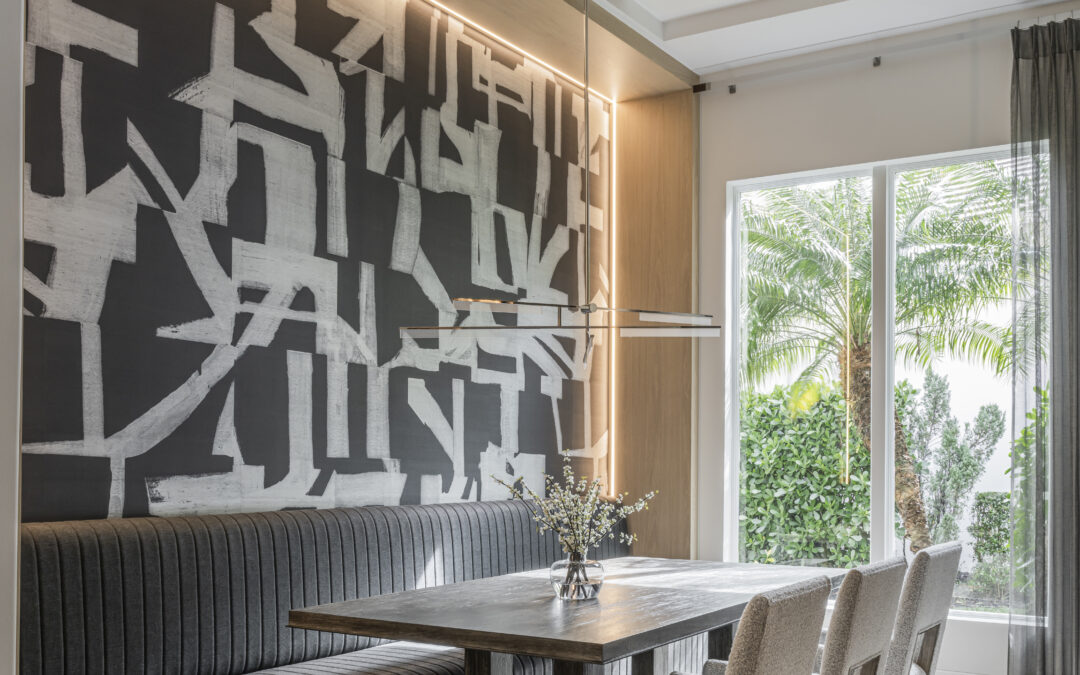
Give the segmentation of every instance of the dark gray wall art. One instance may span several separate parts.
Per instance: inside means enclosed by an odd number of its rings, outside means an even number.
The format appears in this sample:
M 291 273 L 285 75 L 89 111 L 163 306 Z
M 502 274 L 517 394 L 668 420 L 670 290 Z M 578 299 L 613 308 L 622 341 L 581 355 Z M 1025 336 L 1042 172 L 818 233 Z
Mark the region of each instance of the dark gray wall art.
M 607 335 L 587 360 L 582 331 L 510 339 L 450 337 L 430 341 L 399 337 L 399 325 L 555 323 L 554 314 L 458 316 L 451 297 L 525 298 L 545 302 L 584 302 L 584 182 L 590 180 L 593 301 L 606 299 L 610 147 L 608 105 L 592 99 L 590 138 L 584 138 L 585 103 L 580 88 L 421 0 L 29 0 L 26 62 L 25 313 L 23 487 L 24 520 L 36 520 L 488 499 L 505 496 L 489 476 L 525 475 L 536 486 L 541 472 L 557 470 L 559 448 L 570 448 L 586 469 L 604 475 L 607 462 Z

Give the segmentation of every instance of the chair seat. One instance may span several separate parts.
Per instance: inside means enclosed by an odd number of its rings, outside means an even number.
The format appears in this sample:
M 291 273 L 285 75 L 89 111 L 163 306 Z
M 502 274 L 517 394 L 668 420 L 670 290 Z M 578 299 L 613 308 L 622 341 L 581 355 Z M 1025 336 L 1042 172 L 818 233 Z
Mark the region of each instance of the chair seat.
M 389 643 L 366 649 L 304 662 L 258 671 L 256 675 L 464 675 L 464 651 L 457 648 L 401 641 Z M 550 675 L 550 662 L 543 659 L 526 656 L 514 656 L 514 675 Z

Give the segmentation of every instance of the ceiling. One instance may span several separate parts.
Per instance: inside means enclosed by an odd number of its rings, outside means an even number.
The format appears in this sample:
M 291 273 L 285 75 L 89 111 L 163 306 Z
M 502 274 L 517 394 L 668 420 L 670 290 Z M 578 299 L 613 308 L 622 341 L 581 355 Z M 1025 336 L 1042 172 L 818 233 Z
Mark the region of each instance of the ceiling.
M 594 0 L 600 5 L 699 75 L 705 76 L 761 62 L 908 33 L 1060 2 L 1053 0 Z

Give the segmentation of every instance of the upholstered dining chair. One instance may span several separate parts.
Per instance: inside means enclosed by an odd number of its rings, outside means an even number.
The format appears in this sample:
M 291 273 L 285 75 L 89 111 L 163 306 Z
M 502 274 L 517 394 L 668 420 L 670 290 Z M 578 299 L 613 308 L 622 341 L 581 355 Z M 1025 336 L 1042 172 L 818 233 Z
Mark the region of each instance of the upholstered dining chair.
M 880 675 L 884 670 L 907 564 L 903 556 L 851 569 L 844 578 L 837 595 L 819 663 L 819 675 Z
M 821 576 L 754 596 L 743 611 L 727 661 L 711 659 L 704 664 L 704 675 L 807 675 L 812 670 L 830 589 L 828 577 Z
M 885 675 L 934 675 L 950 606 L 961 552 L 960 542 L 950 542 L 929 547 L 918 552 L 910 563 L 901 596 L 889 652 L 885 666 Z

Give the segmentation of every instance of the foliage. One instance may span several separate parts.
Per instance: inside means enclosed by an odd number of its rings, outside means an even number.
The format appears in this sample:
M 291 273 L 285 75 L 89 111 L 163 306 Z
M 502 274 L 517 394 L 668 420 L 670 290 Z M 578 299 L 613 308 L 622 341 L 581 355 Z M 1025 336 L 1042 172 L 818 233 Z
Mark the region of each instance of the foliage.
M 986 601 L 999 608 L 1007 604 L 1009 595 L 1010 573 L 1008 556 L 1004 554 L 992 554 L 977 562 L 967 580 L 969 585 L 982 601 Z
M 771 393 L 746 393 L 741 403 L 740 428 L 742 450 L 740 540 L 746 562 L 812 562 L 830 566 L 846 567 L 869 561 L 869 499 L 870 457 L 855 431 L 845 435 L 846 405 L 842 394 L 837 388 L 823 387 L 817 389 L 817 402 L 795 412 L 789 406 L 792 396 L 792 387 L 776 387 Z M 850 483 L 844 484 L 845 446 L 849 447 Z
M 742 214 L 745 254 L 742 307 L 746 353 L 742 375 L 748 385 L 760 384 L 771 374 L 798 371 L 800 383 L 821 380 L 838 367 L 835 357 L 844 346 L 870 344 L 872 268 L 870 181 L 859 176 L 828 183 L 775 188 L 756 193 L 743 202 Z M 1008 329 L 979 320 L 978 313 L 1009 298 L 1012 263 L 1011 200 L 1010 179 L 994 161 L 901 172 L 896 185 L 896 343 L 898 353 L 909 362 L 929 367 L 936 357 L 947 354 L 990 366 L 1001 374 L 1009 369 Z
M 572 556 L 579 555 L 583 557 L 605 538 L 615 539 L 614 526 L 630 515 L 648 508 L 648 502 L 656 496 L 656 491 L 650 492 L 636 502 L 624 504 L 627 493 L 620 493 L 613 499 L 605 499 L 602 494 L 602 483 L 600 479 L 575 478 L 569 453 L 564 451 L 563 479 L 561 483 L 553 476 L 544 473 L 546 497 L 540 497 L 518 477 L 511 486 L 493 475 L 493 479 L 508 489 L 512 498 L 520 499 L 529 507 L 537 526 L 537 531 L 542 534 L 549 530 L 554 531 L 564 551 Z M 629 545 L 637 539 L 635 534 L 619 533 L 619 540 Z
M 976 494 L 973 506 L 973 517 L 968 529 L 974 540 L 974 553 L 977 561 L 980 562 L 1007 552 L 1009 541 L 1009 512 L 1010 504 L 1008 492 L 981 492 Z
M 740 414 L 740 443 L 742 452 L 740 539 L 745 562 L 807 562 L 840 567 L 867 562 L 868 558 L 870 456 L 857 433 L 849 430 L 846 402 L 838 387 L 820 386 L 796 392 L 797 386 L 778 386 L 768 393 L 743 393 Z M 1004 431 L 1004 416 L 995 405 L 982 406 L 974 422 L 961 427 L 951 413 L 948 379 L 929 372 L 922 393 L 905 380 L 896 385 L 895 405 L 917 450 L 932 533 L 936 541 L 956 539 L 969 494 Z M 981 522 L 988 540 L 981 545 L 988 552 L 1008 545 L 1008 523 L 993 525 L 988 511 Z M 996 493 L 979 493 L 976 508 L 994 498 Z M 850 484 L 844 484 L 845 460 L 849 462 Z
M 995 404 L 981 406 L 973 422 L 965 423 L 962 431 L 957 419 L 951 415 L 951 394 L 947 377 L 935 374 L 932 368 L 927 370 L 922 392 L 919 396 L 905 395 L 898 397 L 898 411 L 906 433 L 909 450 L 914 458 L 921 486 L 927 521 L 933 543 L 956 540 L 959 536 L 959 521 L 966 510 L 970 493 L 985 470 L 985 466 L 1005 431 L 1005 413 Z
M 741 305 L 744 389 L 749 390 L 776 374 L 798 374 L 789 396 L 798 401 L 792 408 L 809 407 L 801 400 L 809 387 L 841 377 L 855 429 L 865 446 L 869 441 L 869 348 L 871 337 L 872 244 L 870 181 L 864 177 L 851 177 L 822 183 L 774 188 L 746 195 L 742 205 L 744 255 Z M 908 362 L 928 368 L 939 356 L 947 355 L 987 365 L 996 373 L 1007 372 L 1011 364 L 1011 328 L 983 322 L 979 314 L 1009 298 L 1012 266 L 1011 185 L 1005 169 L 990 161 L 903 172 L 896 177 L 896 288 L 895 341 L 897 354 Z M 907 489 L 918 484 L 903 435 L 897 434 L 897 501 L 905 515 L 909 537 L 925 546 L 928 536 L 922 517 L 921 490 Z M 949 450 L 954 450 L 979 441 L 962 437 L 958 429 L 950 431 Z M 958 487 L 946 480 L 930 488 L 934 496 L 948 498 Z M 944 507 L 938 521 L 950 527 Z M 987 413 L 986 428 L 994 427 Z
M 1037 519 L 1047 512 L 1045 477 L 1045 469 L 1042 465 L 1048 440 L 1047 434 L 1050 411 L 1049 389 L 1036 387 L 1034 391 L 1037 403 L 1026 415 L 1027 422 L 1014 439 L 1010 454 L 1014 504 L 1012 523 L 1012 537 L 1010 549 L 1011 565 L 1014 571 L 1013 589 L 1020 605 L 1033 603 L 1038 590 L 1036 584 L 1042 572 L 1033 567 L 1046 556 L 1040 548 L 1046 544 Z M 1032 607 L 1020 607 L 1021 611 L 1031 611 Z
M 1008 598 L 1010 580 L 1009 557 L 1009 540 L 1010 498 L 1008 492 L 980 492 L 975 495 L 972 510 L 972 522 L 967 529 L 974 539 L 973 546 L 976 562 L 967 582 L 979 598 L 998 606 L 1006 605 Z

